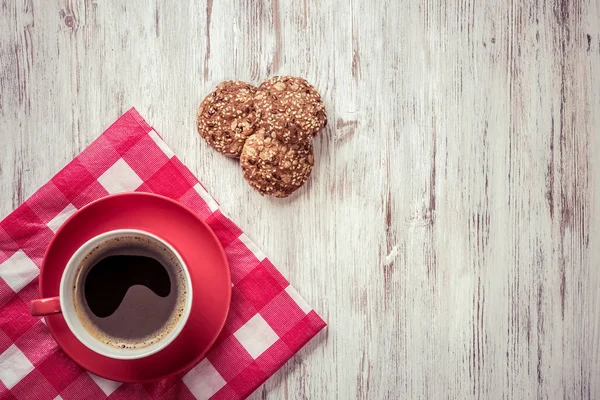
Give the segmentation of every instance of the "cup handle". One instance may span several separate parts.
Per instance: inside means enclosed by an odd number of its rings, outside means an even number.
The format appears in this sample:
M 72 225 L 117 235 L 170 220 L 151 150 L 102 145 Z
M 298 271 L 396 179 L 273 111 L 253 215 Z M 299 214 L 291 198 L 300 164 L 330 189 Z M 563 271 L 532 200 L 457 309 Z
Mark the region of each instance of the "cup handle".
M 41 316 L 53 314 L 61 313 L 61 309 L 59 297 L 53 297 L 49 298 L 37 299 L 31 302 L 31 314 L 34 316 Z

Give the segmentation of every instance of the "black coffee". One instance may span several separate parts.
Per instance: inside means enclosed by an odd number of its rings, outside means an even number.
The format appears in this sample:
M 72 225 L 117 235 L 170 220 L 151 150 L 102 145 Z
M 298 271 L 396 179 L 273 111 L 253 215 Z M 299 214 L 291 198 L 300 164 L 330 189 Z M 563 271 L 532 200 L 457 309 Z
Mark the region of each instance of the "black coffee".
M 161 340 L 173 330 L 182 316 L 186 305 L 186 287 L 183 267 L 173 253 L 159 242 L 151 238 L 142 236 L 127 236 L 110 239 L 93 249 L 82 261 L 73 289 L 75 310 L 81 323 L 90 334 L 98 340 L 113 347 L 136 349 L 147 347 Z
M 112 315 L 121 304 L 128 290 L 135 285 L 141 285 L 146 287 L 159 297 L 164 298 L 171 293 L 171 284 L 168 272 L 158 260 L 147 256 L 127 255 L 114 255 L 102 259 L 92 267 L 86 277 L 84 291 L 87 304 L 94 315 L 103 318 Z

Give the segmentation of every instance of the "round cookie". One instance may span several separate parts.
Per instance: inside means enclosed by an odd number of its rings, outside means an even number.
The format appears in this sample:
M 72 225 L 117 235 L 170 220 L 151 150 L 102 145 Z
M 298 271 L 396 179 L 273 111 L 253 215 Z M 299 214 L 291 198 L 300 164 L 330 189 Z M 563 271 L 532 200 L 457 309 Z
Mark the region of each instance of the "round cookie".
M 253 135 L 248 138 L 243 148 L 240 160 L 245 179 L 263 195 L 270 195 L 281 198 L 289 196 L 306 182 L 311 173 L 314 163 L 312 141 L 290 144 L 286 144 L 277 139 L 270 136 L 261 128 Z
M 274 132 L 279 140 L 285 143 L 291 143 L 306 142 L 319 133 L 327 123 L 325 108 L 320 95 L 312 85 L 302 78 L 289 76 L 280 76 L 269 79 L 259 86 L 255 96 L 255 108 L 259 118 L 258 125 L 266 130 L 269 134 Z
M 244 142 L 254 131 L 257 119 L 253 104 L 256 89 L 253 85 L 240 81 L 226 81 L 219 84 L 214 91 L 203 100 L 198 109 L 197 124 L 198 131 L 210 146 L 229 157 L 239 158 Z

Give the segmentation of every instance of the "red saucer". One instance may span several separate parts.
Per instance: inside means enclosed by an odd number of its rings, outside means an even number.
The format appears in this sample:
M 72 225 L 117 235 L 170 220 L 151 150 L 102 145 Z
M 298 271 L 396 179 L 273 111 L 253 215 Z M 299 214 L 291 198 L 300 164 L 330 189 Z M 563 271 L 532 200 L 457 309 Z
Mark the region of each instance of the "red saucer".
M 169 242 L 179 253 L 188 267 L 193 287 L 193 299 L 190 317 L 181 334 L 168 346 L 159 352 L 144 359 L 132 360 L 118 360 L 105 357 L 93 352 L 76 339 L 67 326 L 61 314 L 46 316 L 47 326 L 61 348 L 80 366 L 104 378 L 124 382 L 141 382 L 154 380 L 181 372 L 199 362 L 215 341 L 223 326 L 229 309 L 231 294 L 231 283 L 229 267 L 223 248 L 212 230 L 190 210 L 176 201 L 154 194 L 137 192 L 118 194 L 102 198 L 85 206 L 69 218 L 57 232 L 46 252 L 40 274 L 40 294 L 42 298 L 58 296 L 61 277 L 66 264 L 76 250 L 91 238 L 101 233 L 118 229 L 137 229 L 147 231 Z

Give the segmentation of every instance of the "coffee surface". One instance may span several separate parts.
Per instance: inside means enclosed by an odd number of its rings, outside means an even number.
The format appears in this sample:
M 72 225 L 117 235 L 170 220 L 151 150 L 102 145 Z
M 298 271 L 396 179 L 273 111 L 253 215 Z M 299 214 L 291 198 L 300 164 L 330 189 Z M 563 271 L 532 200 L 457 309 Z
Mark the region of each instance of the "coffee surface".
M 171 282 L 167 271 L 159 261 L 151 257 L 135 255 L 113 255 L 102 259 L 92 267 L 86 278 L 84 291 L 86 300 L 91 312 L 96 316 L 103 318 L 112 315 L 122 303 L 127 292 L 134 285 L 144 286 L 156 295 L 162 298 L 167 297 L 171 291 Z M 139 298 L 140 303 L 147 299 Z M 149 292 L 148 296 L 153 296 Z
M 149 346 L 161 340 L 173 330 L 182 316 L 186 305 L 186 291 L 183 267 L 171 251 L 151 238 L 132 236 L 111 239 L 90 251 L 81 264 L 79 274 L 73 287 L 76 311 L 83 326 L 96 339 L 112 347 L 137 349 Z

